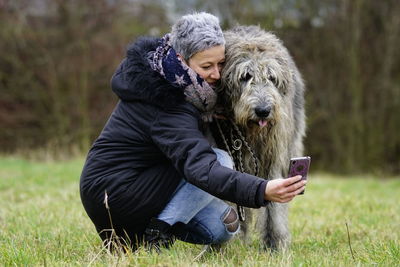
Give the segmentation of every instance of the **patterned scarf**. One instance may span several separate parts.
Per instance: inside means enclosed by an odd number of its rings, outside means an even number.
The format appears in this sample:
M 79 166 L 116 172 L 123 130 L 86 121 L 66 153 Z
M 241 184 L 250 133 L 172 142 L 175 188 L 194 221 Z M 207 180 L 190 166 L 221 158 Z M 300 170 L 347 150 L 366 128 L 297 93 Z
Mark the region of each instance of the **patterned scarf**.
M 213 110 L 217 101 L 217 94 L 205 80 L 201 78 L 198 74 L 181 60 L 176 54 L 176 52 L 172 47 L 170 43 L 170 34 L 166 34 L 161 40 L 156 50 L 149 54 L 149 62 L 152 69 L 156 71 L 170 83 L 174 86 L 183 89 L 184 91 L 186 101 L 194 105 L 198 110 L 202 112 L 202 117 L 204 121 L 211 121 L 212 119 Z

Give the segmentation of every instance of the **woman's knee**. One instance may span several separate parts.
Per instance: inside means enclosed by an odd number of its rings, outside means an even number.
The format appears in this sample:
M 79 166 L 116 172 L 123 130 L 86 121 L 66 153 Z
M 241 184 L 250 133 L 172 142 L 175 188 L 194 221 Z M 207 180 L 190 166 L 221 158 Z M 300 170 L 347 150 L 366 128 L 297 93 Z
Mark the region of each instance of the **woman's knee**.
M 229 209 L 225 212 L 221 218 L 221 231 L 217 234 L 215 236 L 213 244 L 220 244 L 226 242 L 231 239 L 234 235 L 238 233 L 240 229 L 239 217 L 235 210 L 231 207 L 229 207 Z
M 239 229 L 240 226 L 239 219 L 237 212 L 231 207 L 230 207 L 223 220 L 223 222 L 225 226 L 227 231 L 231 233 L 236 233 Z

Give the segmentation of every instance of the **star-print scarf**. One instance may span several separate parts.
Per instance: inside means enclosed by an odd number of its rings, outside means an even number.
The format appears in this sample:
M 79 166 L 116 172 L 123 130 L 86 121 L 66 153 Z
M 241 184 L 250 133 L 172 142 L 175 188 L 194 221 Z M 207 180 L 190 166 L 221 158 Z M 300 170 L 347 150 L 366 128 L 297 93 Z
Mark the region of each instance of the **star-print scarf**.
M 217 94 L 209 84 L 179 58 L 170 43 L 170 34 L 166 34 L 161 40 L 156 50 L 149 54 L 149 62 L 152 69 L 156 71 L 170 83 L 176 87 L 182 88 L 184 91 L 186 101 L 194 105 L 202 114 L 203 121 L 211 121 L 213 110 L 217 101 Z

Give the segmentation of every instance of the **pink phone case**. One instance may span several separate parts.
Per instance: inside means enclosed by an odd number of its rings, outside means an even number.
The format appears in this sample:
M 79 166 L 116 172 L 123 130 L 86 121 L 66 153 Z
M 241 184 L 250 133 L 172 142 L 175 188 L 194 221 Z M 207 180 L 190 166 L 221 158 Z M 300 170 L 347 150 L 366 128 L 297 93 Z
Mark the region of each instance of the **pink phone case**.
M 297 175 L 301 175 L 302 176 L 302 180 L 306 180 L 310 165 L 311 159 L 311 157 L 307 156 L 303 157 L 292 158 L 290 161 L 290 165 L 289 168 L 288 177 L 292 177 Z M 304 194 L 304 191 L 300 193 L 300 194 Z

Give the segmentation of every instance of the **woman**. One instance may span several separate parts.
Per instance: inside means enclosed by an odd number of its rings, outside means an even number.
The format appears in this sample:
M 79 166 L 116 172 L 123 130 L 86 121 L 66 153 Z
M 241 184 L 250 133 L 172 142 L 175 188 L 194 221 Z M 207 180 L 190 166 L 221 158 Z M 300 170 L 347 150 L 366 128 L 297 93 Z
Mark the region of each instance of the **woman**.
M 113 233 L 122 238 L 134 248 L 144 242 L 154 247 L 167 246 L 172 243 L 174 238 L 197 244 L 220 244 L 230 239 L 239 229 L 238 214 L 220 198 L 245 206 L 257 208 L 266 205 L 268 201 L 287 202 L 304 189 L 304 182 L 293 184 L 301 177 L 268 181 L 251 175 L 232 171 L 232 161 L 224 151 L 211 147 L 203 133 L 203 124 L 210 119 L 216 100 L 214 89 L 220 77 L 220 73 L 224 60 L 225 43 L 218 19 L 209 13 L 196 13 L 182 17 L 172 28 L 172 32 L 161 39 L 151 38 L 142 38 L 128 48 L 127 55 L 118 68 L 112 79 L 112 88 L 120 100 L 100 135 L 89 152 L 81 177 L 80 189 L 83 205 L 103 240 L 111 240 Z

